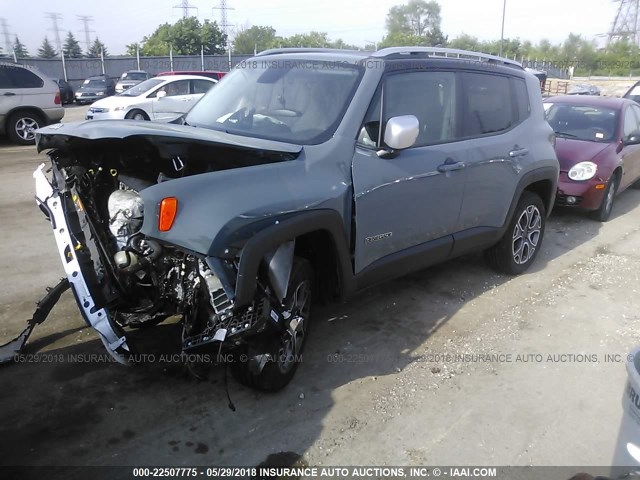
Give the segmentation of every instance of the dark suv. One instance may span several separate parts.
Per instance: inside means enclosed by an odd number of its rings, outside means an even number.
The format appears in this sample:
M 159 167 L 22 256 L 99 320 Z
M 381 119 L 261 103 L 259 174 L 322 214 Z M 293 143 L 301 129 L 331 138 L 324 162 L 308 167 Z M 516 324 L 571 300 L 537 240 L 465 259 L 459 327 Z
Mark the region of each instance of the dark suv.
M 52 222 L 60 256 L 86 322 L 96 328 L 111 355 L 126 364 L 131 344 L 123 328 L 153 325 L 176 313 L 183 318 L 182 349 L 195 353 L 207 349 L 227 351 L 233 374 L 244 383 L 261 389 L 276 390 L 287 384 L 299 364 L 315 298 L 342 299 L 365 287 L 473 251 L 485 250 L 490 265 L 509 274 L 521 273 L 531 265 L 541 249 L 547 216 L 553 204 L 559 168 L 553 147 L 554 135 L 544 116 L 539 81 L 511 60 L 470 52 L 414 47 L 385 49 L 374 53 L 323 50 L 278 50 L 265 52 L 237 67 L 176 124 L 144 124 L 123 120 L 70 124 L 38 131 L 38 150 L 51 149 L 52 177 L 49 181 L 42 166 L 35 172 L 37 200 Z

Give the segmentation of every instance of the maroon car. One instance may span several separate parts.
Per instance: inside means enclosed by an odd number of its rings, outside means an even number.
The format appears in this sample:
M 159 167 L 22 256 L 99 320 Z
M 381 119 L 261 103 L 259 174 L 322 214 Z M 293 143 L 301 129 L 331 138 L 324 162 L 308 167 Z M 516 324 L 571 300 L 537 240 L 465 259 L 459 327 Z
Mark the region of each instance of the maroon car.
M 591 211 L 594 218 L 600 221 L 608 221 L 615 196 L 631 185 L 638 187 L 640 175 L 640 105 L 628 99 L 588 96 L 557 96 L 544 100 L 547 120 L 556 133 L 556 152 L 560 165 L 560 171 L 556 201 L 556 206 L 566 206 Z

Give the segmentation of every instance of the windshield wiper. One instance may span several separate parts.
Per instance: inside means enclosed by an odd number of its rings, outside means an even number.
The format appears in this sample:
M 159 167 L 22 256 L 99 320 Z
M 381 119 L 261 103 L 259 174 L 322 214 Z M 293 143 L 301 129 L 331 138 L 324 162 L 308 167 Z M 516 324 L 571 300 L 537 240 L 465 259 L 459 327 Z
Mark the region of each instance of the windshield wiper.
M 579 138 L 578 136 L 570 133 L 557 131 L 554 131 L 557 137 L 558 136 L 566 137 L 571 138 Z

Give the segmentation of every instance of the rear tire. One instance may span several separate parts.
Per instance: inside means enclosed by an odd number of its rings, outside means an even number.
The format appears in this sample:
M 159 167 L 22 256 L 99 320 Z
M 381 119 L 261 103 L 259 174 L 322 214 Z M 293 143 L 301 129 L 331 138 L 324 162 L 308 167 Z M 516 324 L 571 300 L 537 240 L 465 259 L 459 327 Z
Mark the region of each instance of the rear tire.
M 544 204 L 539 196 L 529 191 L 524 191 L 517 205 L 506 231 L 498 243 L 485 251 L 485 258 L 488 264 L 497 271 L 511 275 L 520 274 L 527 270 L 534 261 L 541 247 L 546 223 L 546 210 Z
M 9 117 L 7 124 L 7 133 L 11 141 L 20 145 L 31 145 L 35 144 L 35 130 L 46 125 L 40 114 L 29 112 L 16 112 Z
M 306 259 L 295 257 L 292 268 L 285 301 L 286 308 L 294 315 L 298 315 L 303 318 L 296 329 L 295 342 L 290 331 L 280 332 L 270 332 L 265 334 L 262 351 L 271 357 L 260 373 L 254 372 L 250 366 L 247 356 L 248 350 L 236 352 L 235 359 L 230 368 L 231 372 L 235 379 L 241 383 L 257 390 L 276 392 L 285 387 L 292 379 L 301 361 L 301 354 L 308 336 L 310 324 L 314 274 L 310 263 Z
M 619 176 L 616 172 L 609 180 L 600 206 L 598 209 L 591 213 L 591 217 L 597 221 L 604 222 L 609 221 L 613 205 L 619 182 Z

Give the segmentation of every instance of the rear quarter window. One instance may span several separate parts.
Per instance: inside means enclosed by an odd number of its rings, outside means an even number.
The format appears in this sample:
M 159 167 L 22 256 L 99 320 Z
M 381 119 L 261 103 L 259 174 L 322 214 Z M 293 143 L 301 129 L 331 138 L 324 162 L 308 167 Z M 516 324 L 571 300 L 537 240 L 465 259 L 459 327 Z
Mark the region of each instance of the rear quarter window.
M 523 121 L 529 116 L 530 112 L 529 96 L 525 81 L 518 78 L 511 78 L 512 94 L 514 105 L 516 108 L 516 112 L 515 112 L 518 123 Z
M 43 80 L 39 77 L 30 71 L 26 69 L 17 67 L 19 68 L 10 68 L 7 70 L 12 83 L 15 88 L 41 88 L 44 84 Z

